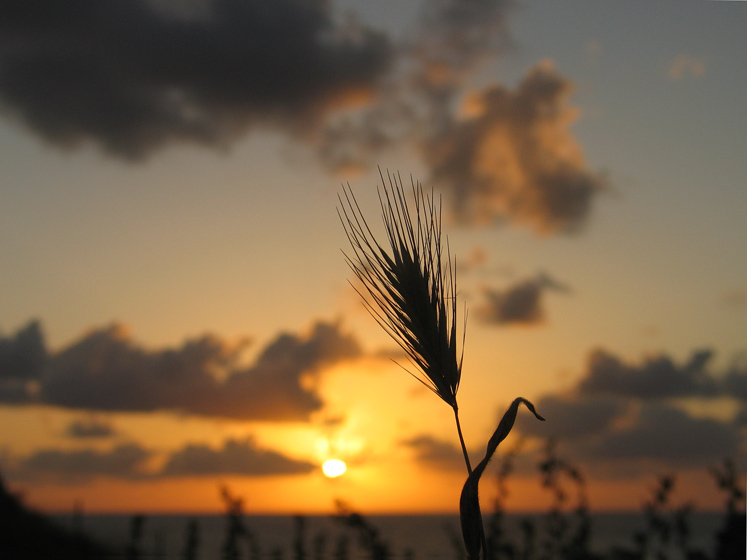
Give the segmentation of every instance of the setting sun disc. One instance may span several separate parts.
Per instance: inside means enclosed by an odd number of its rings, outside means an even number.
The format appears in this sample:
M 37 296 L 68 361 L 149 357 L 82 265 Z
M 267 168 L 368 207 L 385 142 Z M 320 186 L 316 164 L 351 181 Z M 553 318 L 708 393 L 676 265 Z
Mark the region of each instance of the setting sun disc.
M 330 459 L 325 461 L 322 467 L 323 472 L 326 476 L 330 478 L 334 478 L 339 476 L 345 473 L 347 469 L 346 465 L 343 461 L 336 459 Z

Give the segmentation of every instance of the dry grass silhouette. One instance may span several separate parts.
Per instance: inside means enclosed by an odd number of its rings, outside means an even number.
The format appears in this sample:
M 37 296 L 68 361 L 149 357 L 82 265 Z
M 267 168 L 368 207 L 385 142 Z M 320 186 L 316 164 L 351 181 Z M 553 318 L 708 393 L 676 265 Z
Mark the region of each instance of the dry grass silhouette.
M 527 399 L 517 398 L 508 409 L 488 443 L 486 454 L 473 471 L 465 445 L 458 414 L 457 394 L 462 372 L 462 354 L 457 348 L 457 315 L 456 266 L 451 258 L 447 241 L 445 249 L 441 232 L 441 201 L 436 202 L 433 193 L 426 195 L 420 184 L 411 181 L 412 209 L 400 176 L 387 173 L 386 180 L 381 176 L 383 186 L 378 195 L 388 244 L 385 248 L 376 240 L 349 186 L 343 188 L 338 213 L 353 251 L 346 255 L 347 262 L 367 293 L 359 292 L 368 310 L 381 326 L 406 352 L 417 370 L 409 372 L 453 409 L 458 434 L 468 473 L 460 500 L 460 510 L 463 537 L 470 559 L 478 559 L 486 549 L 478 496 L 479 479 L 498 446 L 510 432 L 521 404 L 525 404 L 538 419 L 544 420 Z

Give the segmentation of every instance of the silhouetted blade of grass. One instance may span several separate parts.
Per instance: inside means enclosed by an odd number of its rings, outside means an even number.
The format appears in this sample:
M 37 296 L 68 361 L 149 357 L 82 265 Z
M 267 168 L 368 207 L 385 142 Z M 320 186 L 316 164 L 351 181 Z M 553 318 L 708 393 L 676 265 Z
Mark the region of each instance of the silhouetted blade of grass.
M 524 398 L 516 398 L 504 415 L 488 443 L 485 457 L 477 465 L 468 477 L 463 487 L 460 499 L 460 514 L 463 536 L 470 560 L 479 560 L 481 551 L 486 549 L 484 532 L 479 502 L 478 487 L 480 478 L 500 443 L 508 436 L 514 424 L 520 404 L 524 404 L 539 420 L 545 421 L 536 411 L 533 404 Z

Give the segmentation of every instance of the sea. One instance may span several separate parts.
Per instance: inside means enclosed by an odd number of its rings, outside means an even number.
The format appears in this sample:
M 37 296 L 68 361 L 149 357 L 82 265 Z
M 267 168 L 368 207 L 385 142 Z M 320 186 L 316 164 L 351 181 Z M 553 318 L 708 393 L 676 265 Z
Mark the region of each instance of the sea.
M 238 520 L 249 538 L 236 538 L 237 558 L 268 560 L 361 560 L 373 558 L 371 542 L 382 543 L 391 560 L 460 560 L 464 556 L 458 515 L 375 515 L 360 517 L 357 529 L 344 524 L 338 516 L 268 516 L 244 515 Z M 225 515 L 149 515 L 140 517 L 138 522 L 133 515 L 87 514 L 83 516 L 55 515 L 51 517 L 61 526 L 87 535 L 118 550 L 125 551 L 134 544 L 135 557 L 141 560 L 174 560 L 188 558 L 199 560 L 221 560 L 232 521 Z M 593 513 L 591 517 L 590 549 L 594 552 L 607 555 L 614 547 L 633 549 L 635 533 L 646 530 L 647 522 L 642 513 Z M 723 524 L 724 513 L 692 512 L 688 517 L 690 529 L 689 546 L 713 554 L 716 536 Z M 533 522 L 539 540 L 547 523 L 547 514 L 505 514 L 503 524 L 507 537 L 518 544 L 523 537 L 522 527 Z M 138 529 L 137 538 L 133 540 L 133 527 Z M 186 552 L 191 548 L 193 554 L 190 558 Z M 362 535 L 370 539 L 367 544 Z

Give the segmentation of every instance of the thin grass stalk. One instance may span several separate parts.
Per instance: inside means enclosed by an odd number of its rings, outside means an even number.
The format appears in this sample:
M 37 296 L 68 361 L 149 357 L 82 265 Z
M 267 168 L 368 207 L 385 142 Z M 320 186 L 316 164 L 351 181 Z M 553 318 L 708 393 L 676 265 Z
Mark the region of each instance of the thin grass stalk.
M 468 475 L 472 475 L 472 469 L 468 453 L 465 444 L 462 432 L 458 414 L 458 409 L 455 405 L 454 409 L 455 419 L 458 434 L 462 450 L 468 473 Z

